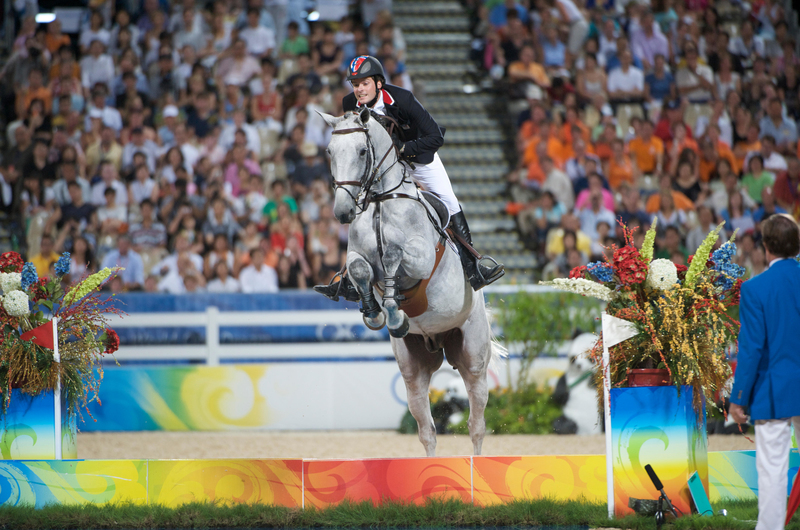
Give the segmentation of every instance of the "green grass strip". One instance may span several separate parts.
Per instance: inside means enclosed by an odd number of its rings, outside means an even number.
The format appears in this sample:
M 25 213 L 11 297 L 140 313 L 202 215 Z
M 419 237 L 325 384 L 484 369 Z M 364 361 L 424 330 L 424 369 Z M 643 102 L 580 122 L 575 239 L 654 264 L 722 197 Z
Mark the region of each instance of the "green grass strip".
M 365 528 L 430 527 L 565 526 L 587 526 L 591 528 L 655 529 L 654 517 L 630 516 L 620 519 L 607 519 L 606 505 L 578 500 L 565 502 L 545 499 L 512 502 L 488 507 L 479 507 L 456 500 L 430 499 L 423 505 L 388 502 L 376 507 L 371 502 L 347 503 L 323 509 L 295 509 L 262 505 L 226 505 L 211 503 L 186 504 L 177 508 L 123 504 L 70 506 L 52 505 L 39 509 L 28 506 L 0 506 L 0 528 L 20 530 L 47 529 L 88 529 L 265 528 L 357 527 Z M 667 528 L 682 529 L 704 529 L 753 530 L 757 516 L 757 501 L 716 502 L 715 511 L 726 507 L 729 517 L 684 517 L 669 524 Z M 800 517 L 796 517 L 787 528 L 800 530 Z

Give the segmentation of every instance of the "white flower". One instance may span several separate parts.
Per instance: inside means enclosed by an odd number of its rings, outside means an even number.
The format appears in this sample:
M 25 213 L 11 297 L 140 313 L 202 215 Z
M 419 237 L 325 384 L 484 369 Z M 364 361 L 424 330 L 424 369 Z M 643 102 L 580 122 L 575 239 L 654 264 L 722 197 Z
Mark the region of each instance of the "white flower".
M 13 291 L 21 289 L 21 273 L 0 273 L 0 288 L 3 292 L 7 294 Z
M 560 290 L 597 298 L 606 301 L 611 301 L 614 295 L 614 291 L 596 282 L 582 278 L 576 278 L 572 279 L 564 278 L 558 278 L 550 282 L 540 282 L 540 284 L 552 286 Z
M 27 294 L 19 290 L 15 290 L 8 293 L 3 299 L 3 305 L 5 309 L 10 316 L 17 317 L 25 316 L 29 314 L 29 298 Z
M 651 262 L 646 283 L 649 288 L 659 290 L 671 290 L 678 282 L 677 268 L 669 259 L 657 259 Z

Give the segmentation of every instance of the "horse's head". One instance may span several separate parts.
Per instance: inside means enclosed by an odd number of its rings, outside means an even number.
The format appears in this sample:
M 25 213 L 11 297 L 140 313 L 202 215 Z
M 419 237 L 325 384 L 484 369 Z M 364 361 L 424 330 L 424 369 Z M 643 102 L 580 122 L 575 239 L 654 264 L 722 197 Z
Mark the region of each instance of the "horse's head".
M 348 113 L 341 117 L 320 113 L 325 122 L 334 129 L 327 151 L 331 159 L 331 172 L 335 191 L 334 214 L 341 224 L 347 224 L 353 221 L 357 213 L 357 198 L 381 155 L 387 149 L 391 149 L 391 139 L 386 131 L 378 122 L 371 118 L 369 108 Z

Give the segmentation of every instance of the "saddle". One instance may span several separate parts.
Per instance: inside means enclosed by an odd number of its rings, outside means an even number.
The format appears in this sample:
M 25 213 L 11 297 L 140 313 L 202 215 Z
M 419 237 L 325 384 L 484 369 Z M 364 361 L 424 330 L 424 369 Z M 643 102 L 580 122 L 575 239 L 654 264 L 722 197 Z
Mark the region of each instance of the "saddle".
M 436 271 L 446 250 L 446 238 L 441 236 L 435 248 L 436 256 L 434 266 L 429 277 L 419 281 L 411 287 L 399 291 L 398 300 L 401 309 L 411 318 L 422 315 L 428 308 L 426 288 Z M 419 190 L 421 197 L 420 201 L 428 212 L 428 216 L 432 223 L 436 224 L 441 235 L 449 224 L 449 211 L 443 202 L 430 192 Z M 376 283 L 375 288 L 383 298 L 384 292 Z

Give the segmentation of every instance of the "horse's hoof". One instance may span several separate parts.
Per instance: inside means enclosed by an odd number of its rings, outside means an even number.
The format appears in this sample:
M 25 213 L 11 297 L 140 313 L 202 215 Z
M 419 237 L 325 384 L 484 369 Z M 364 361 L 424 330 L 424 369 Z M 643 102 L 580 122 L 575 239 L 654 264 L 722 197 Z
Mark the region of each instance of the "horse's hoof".
M 390 335 L 395 338 L 401 338 L 405 337 L 408 333 L 410 325 L 408 316 L 404 314 L 404 318 L 402 324 L 398 328 L 394 329 L 389 329 Z
M 364 315 L 363 319 L 365 326 L 371 330 L 376 331 L 381 329 L 385 326 L 386 322 L 386 318 L 384 312 L 379 312 L 375 317 L 371 317 Z

